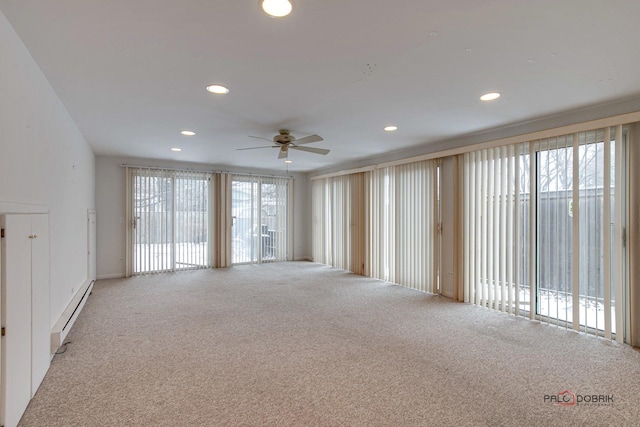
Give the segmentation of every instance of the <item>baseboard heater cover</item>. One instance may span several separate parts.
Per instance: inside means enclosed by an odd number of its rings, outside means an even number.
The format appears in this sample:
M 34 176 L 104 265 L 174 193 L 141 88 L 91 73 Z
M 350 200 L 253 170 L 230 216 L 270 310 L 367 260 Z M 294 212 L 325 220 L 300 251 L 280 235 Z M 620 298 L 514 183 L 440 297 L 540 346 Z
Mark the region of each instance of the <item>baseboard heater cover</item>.
M 81 287 L 67 307 L 51 331 L 51 345 L 50 349 L 52 355 L 60 348 L 87 300 L 95 282 L 94 280 L 88 280 Z

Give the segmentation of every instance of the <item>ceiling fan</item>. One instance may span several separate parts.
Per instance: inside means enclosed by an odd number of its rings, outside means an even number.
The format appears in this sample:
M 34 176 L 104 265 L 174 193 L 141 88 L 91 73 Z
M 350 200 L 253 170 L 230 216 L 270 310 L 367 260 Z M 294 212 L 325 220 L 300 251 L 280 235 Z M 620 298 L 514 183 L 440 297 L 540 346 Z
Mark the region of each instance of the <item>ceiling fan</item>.
M 331 150 L 301 146 L 306 144 L 323 141 L 323 138 L 315 134 L 298 139 L 291 135 L 289 130 L 285 129 L 280 129 L 278 135 L 274 136 L 272 140 L 255 136 L 251 136 L 249 137 L 276 143 L 274 144 L 276 145 L 245 148 L 237 149 L 237 151 L 267 148 L 279 148 L 278 159 L 287 159 L 289 149 L 291 149 L 324 155 L 328 154 Z

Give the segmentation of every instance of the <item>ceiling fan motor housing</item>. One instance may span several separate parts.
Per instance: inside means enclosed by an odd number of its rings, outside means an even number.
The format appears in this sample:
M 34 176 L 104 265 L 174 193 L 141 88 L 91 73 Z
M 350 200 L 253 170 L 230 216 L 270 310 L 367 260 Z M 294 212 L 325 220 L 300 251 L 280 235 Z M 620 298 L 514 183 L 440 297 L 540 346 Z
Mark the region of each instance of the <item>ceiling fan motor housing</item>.
M 279 144 L 288 144 L 291 142 L 295 141 L 296 139 L 292 134 L 291 136 L 289 129 L 281 129 L 278 131 L 280 134 L 273 137 L 273 142 L 277 142 Z
M 295 136 L 290 135 L 287 130 L 284 134 L 282 130 L 280 135 L 278 135 L 274 136 L 273 141 L 280 144 L 287 144 L 292 142 L 296 140 Z

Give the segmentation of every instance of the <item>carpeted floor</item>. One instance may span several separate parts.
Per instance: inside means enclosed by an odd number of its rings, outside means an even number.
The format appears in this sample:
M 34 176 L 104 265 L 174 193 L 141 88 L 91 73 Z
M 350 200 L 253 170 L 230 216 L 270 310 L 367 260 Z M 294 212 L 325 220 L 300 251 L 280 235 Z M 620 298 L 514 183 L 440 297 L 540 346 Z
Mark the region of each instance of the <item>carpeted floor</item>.
M 21 421 L 21 426 L 406 426 L 418 425 L 439 426 L 640 426 L 640 353 L 632 348 L 399 287 L 308 262 L 238 266 L 225 270 L 204 270 L 97 282 L 90 298 L 70 334 L 67 352 L 55 357 L 46 378 Z M 613 404 L 559 406 L 545 401 L 545 395 L 556 395 L 566 389 L 578 395 L 613 395 Z

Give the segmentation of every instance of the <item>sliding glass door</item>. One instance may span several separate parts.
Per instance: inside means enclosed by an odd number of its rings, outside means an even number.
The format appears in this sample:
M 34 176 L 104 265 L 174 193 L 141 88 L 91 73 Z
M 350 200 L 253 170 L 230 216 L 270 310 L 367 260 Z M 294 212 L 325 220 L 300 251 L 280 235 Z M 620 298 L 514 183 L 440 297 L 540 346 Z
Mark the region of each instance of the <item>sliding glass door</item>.
M 616 142 L 608 133 L 608 129 L 579 134 L 574 148 L 573 137 L 557 138 L 543 142 L 537 156 L 537 214 L 538 234 L 537 238 L 538 274 L 536 297 L 536 313 L 553 321 L 568 325 L 577 320 L 580 327 L 596 331 L 604 331 L 610 326 L 610 333 L 616 333 L 616 299 L 614 269 L 616 262 L 614 255 L 615 203 L 616 184 L 615 179 L 615 163 Z M 579 271 L 572 270 L 576 264 Z
M 465 301 L 620 341 L 624 340 L 626 288 L 625 203 L 624 127 L 616 126 L 509 146 L 476 151 L 464 154 L 464 246 L 465 250 L 464 283 Z
M 197 268 L 206 268 L 209 264 L 209 218 L 208 214 L 209 198 L 209 178 L 208 174 L 145 169 L 132 170 L 133 253 L 133 273 L 137 274 Z
M 269 262 L 287 260 L 289 252 L 288 246 L 289 234 L 289 185 L 291 181 L 287 178 L 265 177 L 234 176 L 232 183 L 232 214 L 233 218 L 232 233 L 232 264 Z
M 536 314 L 561 322 L 566 326 L 573 322 L 572 273 L 572 258 L 573 254 L 572 239 L 573 201 L 573 150 L 571 137 L 563 137 L 547 142 L 547 149 L 537 152 L 537 202 L 537 255 L 538 263 L 536 297 Z

